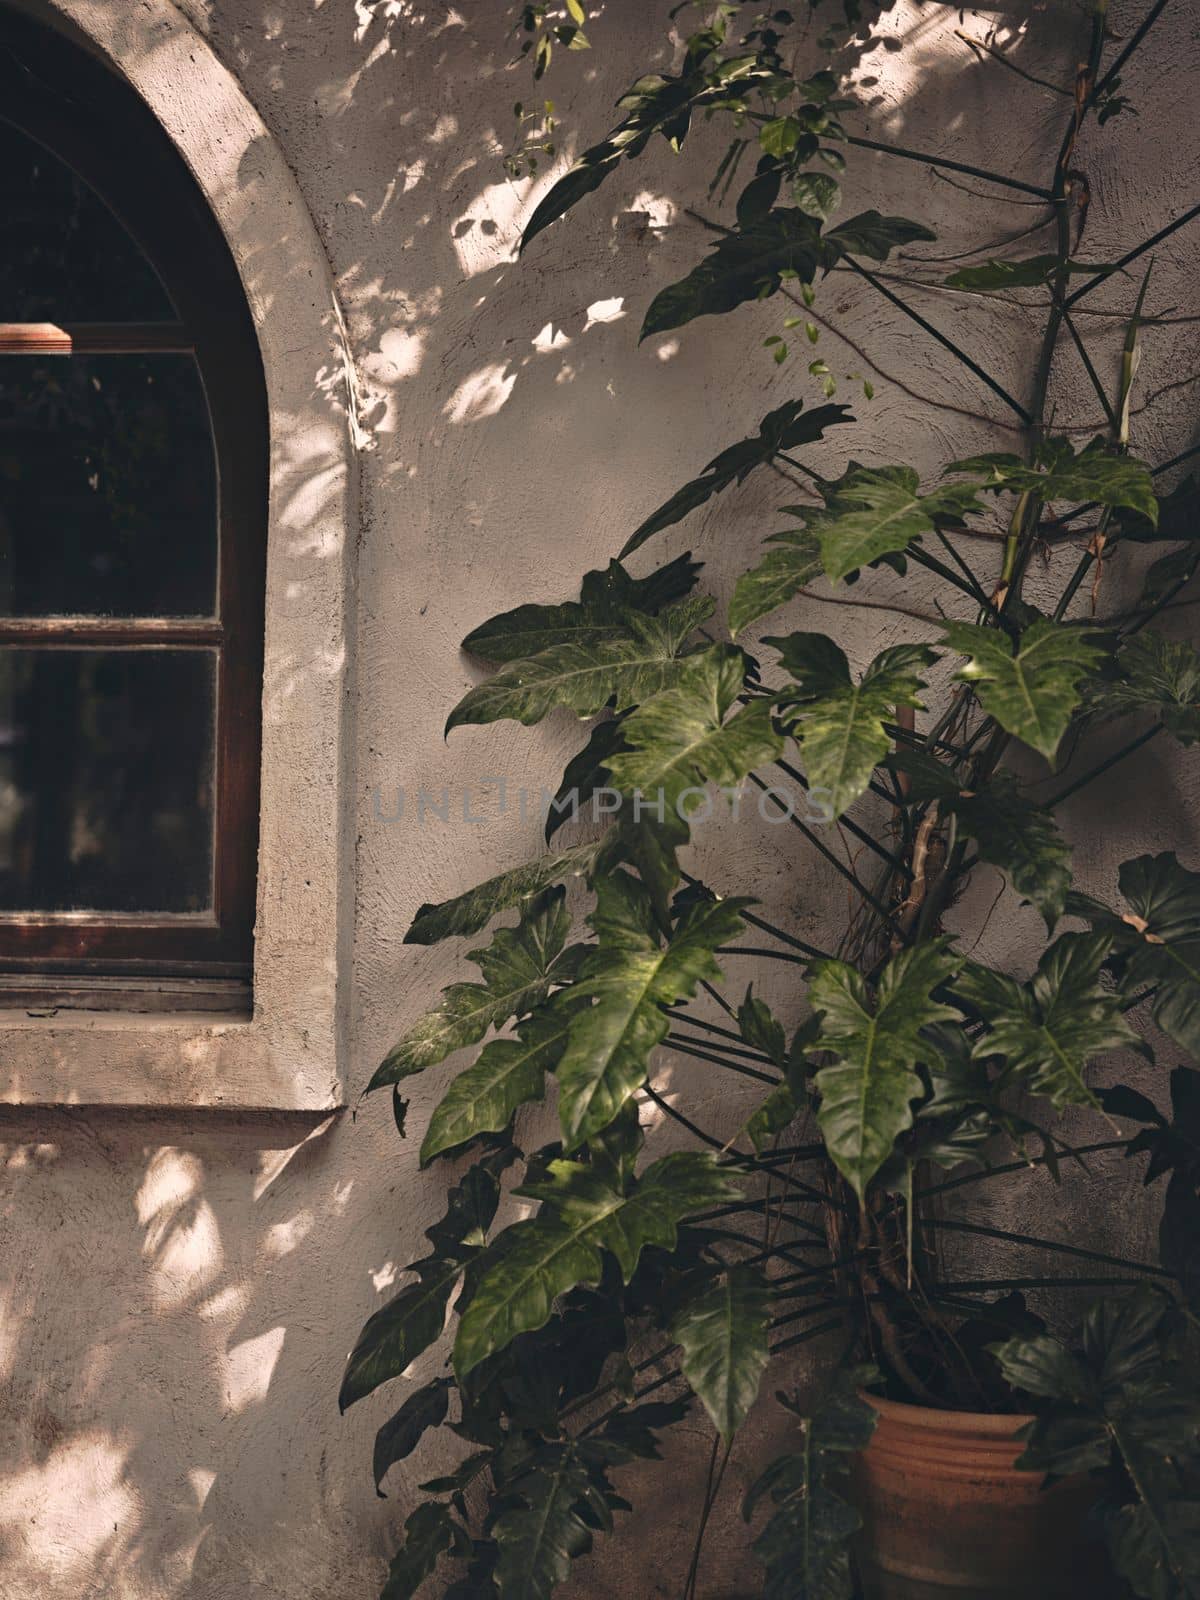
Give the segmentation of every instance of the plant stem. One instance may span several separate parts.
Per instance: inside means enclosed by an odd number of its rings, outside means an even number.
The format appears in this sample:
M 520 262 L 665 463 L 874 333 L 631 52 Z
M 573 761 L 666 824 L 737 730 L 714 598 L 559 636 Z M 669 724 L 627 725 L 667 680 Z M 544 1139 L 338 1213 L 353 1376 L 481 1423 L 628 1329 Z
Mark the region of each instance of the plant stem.
M 952 353 L 1028 425 L 1033 420 L 1028 411 L 1017 401 L 971 357 L 889 289 L 880 280 L 848 255 L 844 260 L 852 270 L 874 286 L 881 295 L 900 310 L 945 348 Z
M 1163 723 L 1157 722 L 1151 728 L 1080 776 L 1060 792 L 1044 803 L 1047 809 L 1055 808 L 1094 780 L 1129 756 L 1163 731 Z
M 967 1233 L 1036 1248 L 1125 1269 L 1170 1279 L 1176 1276 L 1162 1268 L 1051 1240 L 959 1220 L 926 1218 L 922 1226 L 936 1229 Z
M 1065 298 L 1064 309 L 1068 309 L 1102 283 L 1183 227 L 1200 216 L 1200 204 L 1198 204 L 1122 257 L 1107 271 L 1094 276 Z
M 918 162 L 930 167 L 956 171 L 1045 199 L 1049 198 L 1048 192 L 1038 186 L 944 157 L 931 155 L 894 144 L 887 144 L 856 136 L 847 136 L 847 142 L 851 145 Z

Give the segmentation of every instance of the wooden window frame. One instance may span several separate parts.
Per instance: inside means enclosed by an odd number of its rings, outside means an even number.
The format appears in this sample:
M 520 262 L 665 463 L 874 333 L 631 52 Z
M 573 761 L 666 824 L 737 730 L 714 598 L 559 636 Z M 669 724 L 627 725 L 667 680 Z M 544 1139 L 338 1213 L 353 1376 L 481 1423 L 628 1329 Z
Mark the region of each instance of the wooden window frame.
M 39 26 L 4 11 L 0 16 L 0 115 L 76 171 L 112 211 L 155 268 L 179 314 L 177 323 L 0 324 L 0 363 L 7 355 L 186 354 L 194 357 L 208 405 L 218 483 L 218 581 L 215 614 L 212 618 L 0 617 L 0 648 L 141 650 L 152 647 L 210 651 L 217 657 L 212 908 L 202 913 L 0 912 L 0 1004 L 151 1010 L 249 1009 L 257 870 L 269 448 L 265 380 L 249 306 L 227 244 L 190 172 L 149 110 L 109 69 Z

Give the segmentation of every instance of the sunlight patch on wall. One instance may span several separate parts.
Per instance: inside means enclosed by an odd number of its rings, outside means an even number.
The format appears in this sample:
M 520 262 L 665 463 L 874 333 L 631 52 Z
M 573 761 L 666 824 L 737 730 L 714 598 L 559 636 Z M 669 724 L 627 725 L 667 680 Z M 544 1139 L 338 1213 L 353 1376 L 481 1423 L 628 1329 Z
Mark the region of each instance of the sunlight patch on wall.
M 260 1335 L 229 1348 L 224 1361 L 224 1387 L 228 1413 L 237 1413 L 265 1399 L 284 1343 L 286 1328 L 277 1326 Z
M 210 1286 L 223 1267 L 224 1254 L 215 1213 L 202 1195 L 203 1167 L 197 1156 L 166 1146 L 153 1154 L 135 1200 L 136 1215 L 145 1232 L 141 1254 L 151 1263 L 150 1290 L 153 1301 L 161 1309 L 173 1309 L 188 1303 Z
M 616 297 L 597 301 L 588 306 L 583 332 L 589 331 L 592 327 L 610 323 L 624 318 L 627 314 L 624 308 L 624 297 Z
M 509 373 L 506 364 L 494 363 L 480 368 L 461 383 L 443 408 L 443 414 L 455 425 L 482 420 L 499 412 L 509 399 L 517 376 L 515 371 Z
M 0 1541 L 13 1571 L 21 1570 L 23 1582 L 40 1576 L 45 1594 L 64 1593 L 117 1595 L 126 1591 L 102 1584 L 101 1566 L 114 1573 L 120 1571 L 140 1523 L 141 1501 L 125 1479 L 126 1451 L 101 1430 L 89 1430 L 52 1450 L 43 1463 L 7 1475 L 0 1487 Z

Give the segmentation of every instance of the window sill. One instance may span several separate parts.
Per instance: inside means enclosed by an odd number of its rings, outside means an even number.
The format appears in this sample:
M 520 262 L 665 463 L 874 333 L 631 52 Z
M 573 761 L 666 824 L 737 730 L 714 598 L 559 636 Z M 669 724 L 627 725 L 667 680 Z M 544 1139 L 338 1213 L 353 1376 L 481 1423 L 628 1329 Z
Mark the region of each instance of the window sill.
M 261 1016 L 252 1018 L 201 1012 L 146 1013 L 70 1010 L 38 1015 L 26 1010 L 0 1009 L 0 1104 L 164 1106 L 311 1112 L 337 1109 L 343 1102 L 328 1040 L 296 1021 L 271 1028 Z

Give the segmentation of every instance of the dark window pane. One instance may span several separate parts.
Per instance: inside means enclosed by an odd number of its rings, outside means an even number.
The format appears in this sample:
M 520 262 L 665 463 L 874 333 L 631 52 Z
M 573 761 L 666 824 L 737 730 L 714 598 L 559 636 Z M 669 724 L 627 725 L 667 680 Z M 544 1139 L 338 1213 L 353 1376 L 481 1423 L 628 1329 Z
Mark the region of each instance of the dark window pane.
M 188 356 L 0 357 L 0 615 L 212 616 L 217 568 L 217 517 L 214 455 L 205 397 L 194 361 Z
M 0 910 L 197 911 L 211 906 L 214 764 L 215 657 L 210 651 L 112 650 L 0 650 Z
M 99 197 L 61 160 L 8 123 L 0 119 L 0 214 L 4 219 L 4 244 L 0 254 L 0 322 L 170 321 L 174 314 L 164 288 L 144 255 Z

